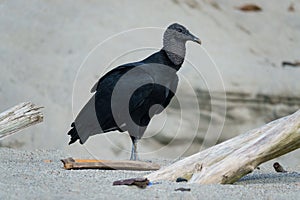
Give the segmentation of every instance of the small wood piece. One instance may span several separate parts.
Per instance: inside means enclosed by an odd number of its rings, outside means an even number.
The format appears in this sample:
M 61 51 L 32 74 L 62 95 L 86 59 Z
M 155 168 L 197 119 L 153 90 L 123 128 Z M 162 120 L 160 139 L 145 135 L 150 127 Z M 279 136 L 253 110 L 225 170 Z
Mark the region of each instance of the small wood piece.
M 173 191 L 179 191 L 183 192 L 186 191 L 190 192 L 192 190 L 190 188 L 186 188 L 180 187 L 182 188 L 178 188 Z
M 282 173 L 286 173 L 288 171 L 284 170 L 284 168 L 277 162 L 276 161 L 273 165 L 274 168 L 276 172 Z
M 295 12 L 295 8 L 293 3 L 292 2 L 288 8 L 288 11 L 291 12 Z
M 262 11 L 262 8 L 257 5 L 253 4 L 246 4 L 244 5 L 236 8 L 238 9 L 245 12 L 257 12 Z
M 283 67 L 287 66 L 294 67 L 300 67 L 300 62 L 294 61 L 296 62 L 283 61 L 282 64 Z
M 79 159 L 68 158 L 66 159 L 62 159 L 63 165 L 64 163 L 64 168 L 68 170 L 73 169 L 95 169 L 116 170 L 126 170 L 145 171 L 157 170 L 161 168 L 158 164 L 146 162 L 138 161 L 125 161 L 127 160 L 121 161 L 103 160 L 99 160 Z
M 113 186 L 123 185 L 127 185 L 130 186 L 134 185 L 138 187 L 143 189 L 147 187 L 149 184 L 149 180 L 146 178 L 133 178 L 129 179 L 119 180 L 113 182 Z
M 188 180 L 184 178 L 180 177 L 176 179 L 176 182 L 188 182 Z
M 0 140 L 16 132 L 29 126 L 39 123 L 43 121 L 43 114 L 39 110 L 43 107 L 39 107 L 30 102 L 26 102 L 24 103 L 20 103 L 20 104 L 5 111 L 1 113 L 0 114 Z

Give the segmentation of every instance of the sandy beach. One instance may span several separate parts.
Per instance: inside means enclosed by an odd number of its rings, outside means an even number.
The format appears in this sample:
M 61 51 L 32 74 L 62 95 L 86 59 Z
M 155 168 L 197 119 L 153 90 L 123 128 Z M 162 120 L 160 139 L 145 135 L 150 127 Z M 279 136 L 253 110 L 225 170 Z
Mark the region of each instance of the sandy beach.
M 60 160 L 69 156 L 60 150 L 43 150 L 23 151 L 4 148 L 0 148 L 0 176 L 1 182 L 0 199 L 101 199 L 205 199 L 289 199 L 299 199 L 300 195 L 300 168 L 295 161 L 292 165 L 284 166 L 283 163 L 288 163 L 288 157 L 277 159 L 289 172 L 287 173 L 279 173 L 275 172 L 272 166 L 273 161 L 268 162 L 260 166 L 260 170 L 256 170 L 252 173 L 244 177 L 239 181 L 232 185 L 203 185 L 184 183 L 178 183 L 165 181 L 156 183 L 144 189 L 140 189 L 135 186 L 112 186 L 113 181 L 130 178 L 141 177 L 150 172 L 98 170 L 65 170 Z M 156 160 L 154 162 L 164 165 L 174 161 L 166 160 Z M 191 192 L 174 191 L 179 187 L 190 188 Z

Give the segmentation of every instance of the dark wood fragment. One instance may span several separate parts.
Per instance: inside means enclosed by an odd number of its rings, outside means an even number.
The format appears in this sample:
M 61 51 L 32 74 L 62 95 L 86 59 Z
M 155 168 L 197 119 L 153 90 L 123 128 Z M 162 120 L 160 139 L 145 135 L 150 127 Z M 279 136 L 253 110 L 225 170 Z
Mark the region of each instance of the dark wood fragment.
M 238 9 L 245 12 L 257 12 L 262 11 L 262 8 L 260 6 L 253 4 L 246 4 L 244 5 L 236 8 Z
M 181 191 L 182 192 L 187 191 L 191 191 L 191 189 L 189 188 L 184 188 L 183 187 L 175 189 L 175 191 Z
M 288 66 L 293 67 L 300 67 L 300 62 L 295 62 L 283 61 L 282 63 L 282 67 Z
M 276 172 L 282 173 L 286 173 L 288 171 L 284 170 L 284 168 L 277 162 L 276 161 L 273 165 L 274 168 Z
M 140 188 L 144 188 L 143 189 L 147 187 L 149 183 L 149 180 L 146 178 L 132 178 L 130 179 L 118 180 L 113 182 L 113 186 L 120 185 L 126 185 L 130 186 L 134 185 Z
M 180 177 L 179 176 L 176 180 L 176 182 L 187 182 L 188 180 L 184 178 Z

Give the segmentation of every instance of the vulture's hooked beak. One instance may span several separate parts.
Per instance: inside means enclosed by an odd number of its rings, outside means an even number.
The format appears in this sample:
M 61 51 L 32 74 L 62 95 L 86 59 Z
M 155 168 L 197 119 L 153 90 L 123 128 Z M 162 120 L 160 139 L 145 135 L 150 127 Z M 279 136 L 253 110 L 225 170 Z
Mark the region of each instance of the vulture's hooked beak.
M 201 45 L 201 40 L 199 38 L 195 37 L 194 36 L 193 41 Z
M 190 40 L 197 43 L 201 45 L 201 40 L 197 37 L 190 33 L 191 39 Z

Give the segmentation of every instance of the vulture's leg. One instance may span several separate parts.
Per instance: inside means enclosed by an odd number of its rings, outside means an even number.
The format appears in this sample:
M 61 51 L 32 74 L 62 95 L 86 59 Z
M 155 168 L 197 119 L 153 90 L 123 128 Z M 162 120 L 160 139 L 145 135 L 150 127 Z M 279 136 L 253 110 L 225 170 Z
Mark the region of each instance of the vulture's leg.
M 134 136 L 130 136 L 132 143 L 132 148 L 131 153 L 130 160 L 139 160 L 137 152 L 137 144 L 138 138 L 137 140 Z

